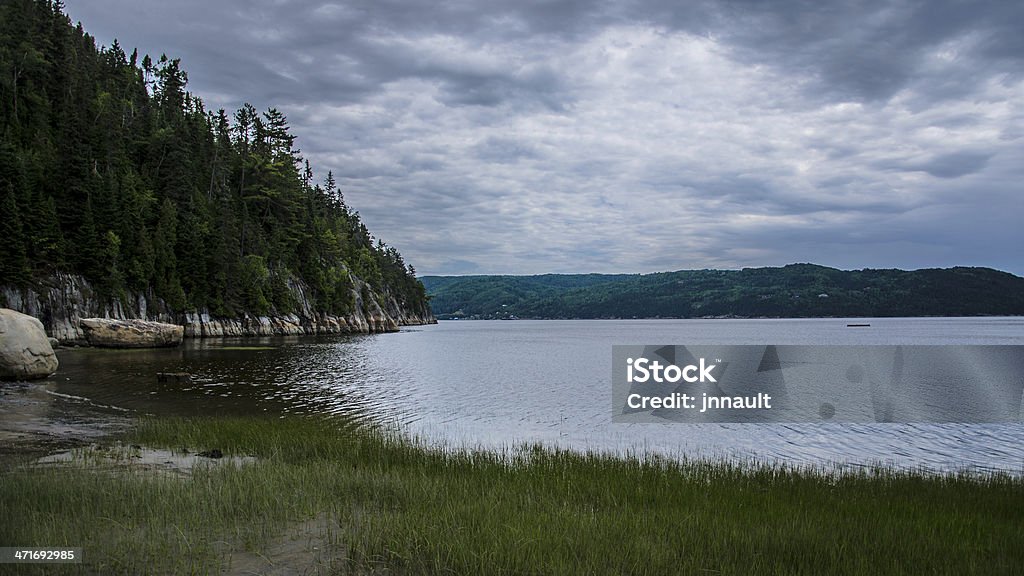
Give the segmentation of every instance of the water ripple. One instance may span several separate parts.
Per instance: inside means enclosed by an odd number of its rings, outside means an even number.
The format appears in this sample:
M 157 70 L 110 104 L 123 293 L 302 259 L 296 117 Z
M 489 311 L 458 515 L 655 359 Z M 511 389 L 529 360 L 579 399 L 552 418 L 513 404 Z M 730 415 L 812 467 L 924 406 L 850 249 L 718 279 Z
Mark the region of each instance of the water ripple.
M 134 410 L 167 414 L 288 412 L 342 414 L 399 427 L 413 435 L 444 444 L 498 449 L 537 442 L 576 449 L 631 454 L 650 452 L 689 458 L 724 458 L 818 466 L 860 466 L 877 464 L 937 470 L 1024 471 L 1024 424 L 611 424 L 611 346 L 618 344 L 1024 344 L 1024 319 L 993 319 L 872 319 L 873 330 L 847 331 L 844 320 L 451 322 L 390 335 L 189 342 L 180 350 L 118 352 L 93 350 L 62 351 L 58 391 Z M 155 372 L 187 372 L 193 377 L 188 385 L 157 383 Z

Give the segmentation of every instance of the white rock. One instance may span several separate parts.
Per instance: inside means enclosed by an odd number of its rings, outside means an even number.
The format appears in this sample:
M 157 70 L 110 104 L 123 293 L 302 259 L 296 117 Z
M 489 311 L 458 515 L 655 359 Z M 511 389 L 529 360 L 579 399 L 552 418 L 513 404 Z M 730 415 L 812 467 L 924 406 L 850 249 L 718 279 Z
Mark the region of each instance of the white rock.
M 89 343 L 94 346 L 101 347 L 124 348 L 170 347 L 179 345 L 182 340 L 184 328 L 179 325 L 140 320 L 121 320 L 98 318 L 87 318 L 80 321 L 81 326 Z
M 22 380 L 44 378 L 56 371 L 58 362 L 41 322 L 34 317 L 8 309 L 0 309 L 0 378 Z

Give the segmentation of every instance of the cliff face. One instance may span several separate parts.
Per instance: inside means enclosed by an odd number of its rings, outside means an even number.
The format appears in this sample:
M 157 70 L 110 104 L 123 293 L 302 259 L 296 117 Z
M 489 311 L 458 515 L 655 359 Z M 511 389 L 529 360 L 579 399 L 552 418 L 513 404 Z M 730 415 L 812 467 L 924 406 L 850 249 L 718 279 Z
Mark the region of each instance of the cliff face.
M 88 282 L 79 275 L 56 274 L 34 289 L 19 290 L 0 286 L 0 305 L 41 319 L 48 335 L 64 343 L 85 343 L 84 333 L 79 324 L 82 318 L 142 319 L 182 325 L 186 337 L 256 336 L 392 332 L 404 325 L 417 325 L 437 323 L 428 308 L 414 310 L 402 305 L 390 294 L 373 292 L 363 281 L 353 277 L 353 312 L 344 316 L 335 316 L 315 311 L 309 288 L 303 283 L 293 280 L 288 283 L 296 308 L 293 313 L 262 316 L 248 315 L 234 318 L 213 317 L 205 310 L 183 313 L 173 313 L 164 301 L 141 293 L 129 294 L 125 302 L 101 302 Z

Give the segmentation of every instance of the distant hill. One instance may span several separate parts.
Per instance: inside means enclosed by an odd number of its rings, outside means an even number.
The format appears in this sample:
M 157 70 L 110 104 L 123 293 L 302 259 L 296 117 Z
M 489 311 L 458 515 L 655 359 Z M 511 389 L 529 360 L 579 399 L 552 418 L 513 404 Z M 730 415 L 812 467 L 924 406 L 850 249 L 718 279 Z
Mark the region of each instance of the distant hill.
M 730 270 L 693 270 L 635 275 L 448 276 L 426 276 L 421 278 L 437 318 L 689 318 L 712 317 L 858 317 L 1024 315 L 1024 278 L 993 269 L 962 267 L 908 271 L 889 269 L 841 270 L 810 264 L 794 264 L 783 267 Z

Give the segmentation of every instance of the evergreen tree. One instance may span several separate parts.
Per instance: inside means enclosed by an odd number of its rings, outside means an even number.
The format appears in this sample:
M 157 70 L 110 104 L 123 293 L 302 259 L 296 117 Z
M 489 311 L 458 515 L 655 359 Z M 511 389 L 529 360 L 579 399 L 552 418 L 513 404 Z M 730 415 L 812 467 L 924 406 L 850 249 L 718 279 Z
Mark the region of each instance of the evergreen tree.
M 0 285 L 26 286 L 30 279 L 30 272 L 26 258 L 25 239 L 21 223 L 21 218 L 15 198 L 13 187 L 8 183 L 4 187 L 0 201 L 0 236 L 4 239 L 0 253 Z
M 80 224 L 74 235 L 72 257 L 76 272 L 90 279 L 96 280 L 101 278 L 105 269 L 102 258 L 103 245 L 100 238 L 100 234 L 96 226 L 91 201 L 87 200 L 81 218 Z
M 171 307 L 179 311 L 184 310 L 186 299 L 178 276 L 177 259 L 174 249 L 177 242 L 177 211 L 170 199 L 165 199 L 162 205 L 155 233 L 154 252 L 154 286 L 157 296 L 166 300 Z

